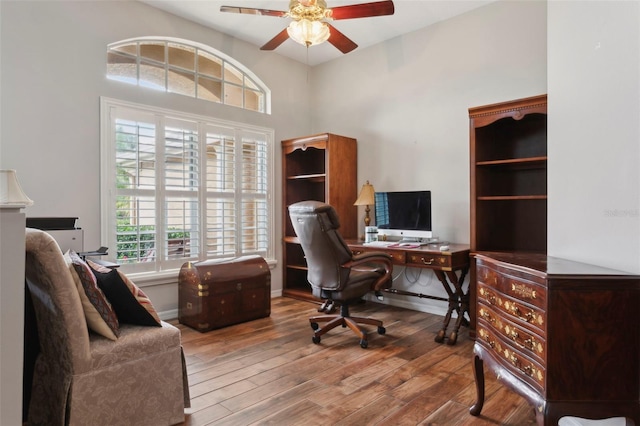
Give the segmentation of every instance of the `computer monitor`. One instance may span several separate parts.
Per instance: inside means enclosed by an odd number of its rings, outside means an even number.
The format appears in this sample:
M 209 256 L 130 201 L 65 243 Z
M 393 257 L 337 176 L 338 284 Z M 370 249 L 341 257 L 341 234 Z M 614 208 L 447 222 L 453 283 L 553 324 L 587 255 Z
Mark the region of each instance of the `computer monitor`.
M 378 233 L 393 237 L 399 237 L 403 240 L 410 241 L 419 241 L 432 238 L 431 195 L 431 191 L 423 190 L 419 191 L 375 192 L 375 221 L 378 229 Z

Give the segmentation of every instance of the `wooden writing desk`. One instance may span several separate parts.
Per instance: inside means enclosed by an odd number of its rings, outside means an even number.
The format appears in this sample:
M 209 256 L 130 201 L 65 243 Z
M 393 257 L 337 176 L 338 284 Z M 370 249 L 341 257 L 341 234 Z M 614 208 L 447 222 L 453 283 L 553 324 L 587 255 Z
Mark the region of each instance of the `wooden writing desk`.
M 358 254 L 368 251 L 384 252 L 392 256 L 393 264 L 409 267 L 425 268 L 433 271 L 447 293 L 448 298 L 416 293 L 391 288 L 384 291 L 392 293 L 444 301 L 448 301 L 448 308 L 443 322 L 443 326 L 434 339 L 438 343 L 444 343 L 447 329 L 454 309 L 457 313 L 458 317 L 455 325 L 447 340 L 448 344 L 452 345 L 456 343 L 459 329 L 461 325 L 468 325 L 468 321 L 465 317 L 465 313 L 469 314 L 469 294 L 463 290 L 464 279 L 469 269 L 469 257 L 470 249 L 468 245 L 458 244 L 449 244 L 449 251 L 440 251 L 437 245 L 414 247 L 393 247 L 365 246 L 362 241 L 352 240 L 347 240 L 347 243 L 354 254 Z

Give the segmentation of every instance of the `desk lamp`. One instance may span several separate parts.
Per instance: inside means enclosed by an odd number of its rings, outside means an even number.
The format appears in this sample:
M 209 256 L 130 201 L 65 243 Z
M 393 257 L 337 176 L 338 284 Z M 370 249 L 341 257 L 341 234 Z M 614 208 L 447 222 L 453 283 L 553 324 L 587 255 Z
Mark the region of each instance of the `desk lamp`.
M 366 206 L 365 211 L 365 216 L 364 221 L 365 227 L 369 225 L 371 220 L 369 215 L 370 211 L 370 207 L 369 206 L 375 204 L 374 195 L 375 190 L 373 186 L 368 181 L 363 185 L 358 197 L 354 204 L 354 205 L 358 206 L 362 205 Z

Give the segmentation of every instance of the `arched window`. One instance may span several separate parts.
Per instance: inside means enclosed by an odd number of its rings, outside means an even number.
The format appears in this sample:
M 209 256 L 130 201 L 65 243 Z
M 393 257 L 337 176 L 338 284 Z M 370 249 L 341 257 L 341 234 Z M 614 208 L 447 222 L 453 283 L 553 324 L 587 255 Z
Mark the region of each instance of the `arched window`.
M 110 44 L 107 53 L 107 78 L 151 88 L 242 108 L 263 113 L 270 114 L 270 91 L 253 73 L 241 64 L 224 54 L 208 46 L 190 41 L 172 38 L 149 38 L 145 37 L 125 40 Z

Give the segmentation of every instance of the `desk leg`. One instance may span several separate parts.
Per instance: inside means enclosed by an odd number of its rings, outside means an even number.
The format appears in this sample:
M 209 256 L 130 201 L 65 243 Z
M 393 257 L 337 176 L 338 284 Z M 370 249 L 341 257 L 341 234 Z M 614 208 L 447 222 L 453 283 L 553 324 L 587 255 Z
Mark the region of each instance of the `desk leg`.
M 461 325 L 469 326 L 469 322 L 465 317 L 465 312 L 468 316 L 469 310 L 469 294 L 464 292 L 462 286 L 463 286 L 465 277 L 469 268 L 461 269 L 461 273 L 459 279 L 456 275 L 454 271 L 447 271 L 447 275 L 455 288 L 455 293 L 459 302 L 459 306 L 456 310 L 458 315 L 454 330 L 451 334 L 448 343 L 451 344 L 456 344 L 458 333 Z
M 463 317 L 469 308 L 469 296 L 462 289 L 465 277 L 468 271 L 468 267 L 461 270 L 459 278 L 454 271 L 448 271 L 434 270 L 435 274 L 442 284 L 449 297 L 448 302 L 449 302 L 448 309 L 443 322 L 443 326 L 434 339 L 438 343 L 444 342 L 447 328 L 450 322 L 454 309 L 457 313 L 458 317 L 454 329 L 451 333 L 447 342 L 450 346 L 456 343 L 459 329 L 462 324 L 468 324 L 467 320 Z

